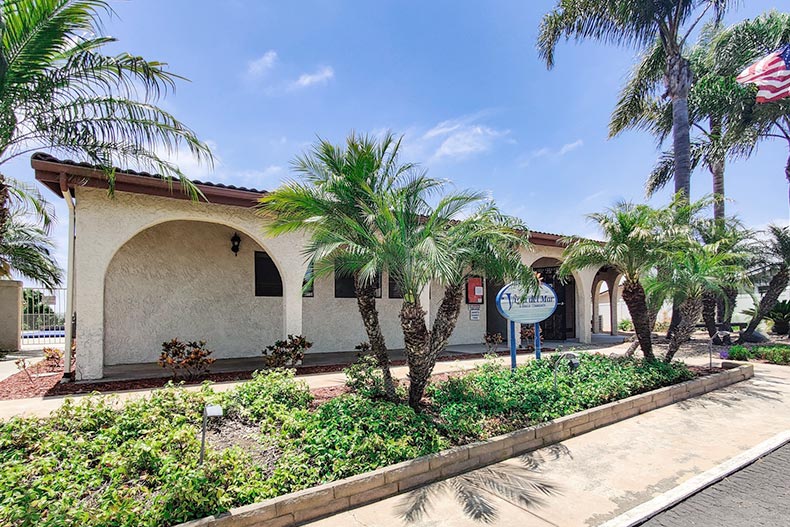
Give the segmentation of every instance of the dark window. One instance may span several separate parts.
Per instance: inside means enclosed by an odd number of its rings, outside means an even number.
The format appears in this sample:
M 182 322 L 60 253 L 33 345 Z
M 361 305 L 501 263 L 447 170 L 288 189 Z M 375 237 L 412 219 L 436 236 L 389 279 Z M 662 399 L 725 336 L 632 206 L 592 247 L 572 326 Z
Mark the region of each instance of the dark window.
M 313 270 L 313 265 L 314 264 L 310 263 L 306 272 L 303 282 L 303 290 L 302 297 L 314 297 L 314 293 Z
M 388 298 L 393 299 L 403 299 L 403 293 L 398 283 L 393 279 L 391 275 L 388 278 Z
M 276 266 L 271 258 L 266 252 L 255 251 L 255 295 L 267 297 L 282 297 L 283 293 L 283 287 L 281 278 Z
M 356 298 L 354 283 L 354 276 L 345 276 L 335 273 L 335 298 Z M 381 284 L 381 274 L 379 274 L 374 283 L 376 289 L 375 294 L 375 298 L 381 298 L 382 291 Z

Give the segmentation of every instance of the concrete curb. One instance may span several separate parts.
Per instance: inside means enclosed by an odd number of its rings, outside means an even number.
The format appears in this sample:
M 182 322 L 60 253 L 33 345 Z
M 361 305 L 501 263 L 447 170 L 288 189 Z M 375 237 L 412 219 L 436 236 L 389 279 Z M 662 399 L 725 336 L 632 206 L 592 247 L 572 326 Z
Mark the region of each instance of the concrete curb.
M 435 454 L 414 459 L 355 476 L 264 501 L 232 509 L 225 513 L 181 524 L 179 527 L 245 527 L 264 524 L 268 527 L 290 527 L 393 496 L 434 481 L 441 480 L 489 465 L 538 448 L 560 442 L 598 428 L 751 378 L 754 374 L 753 365 L 749 364 L 730 370 L 637 395 L 483 441 L 449 449 Z
M 790 429 L 769 439 L 717 466 L 701 474 L 690 479 L 671 490 L 615 518 L 604 523 L 599 527 L 635 527 L 642 524 L 655 516 L 751 464 L 790 442 Z

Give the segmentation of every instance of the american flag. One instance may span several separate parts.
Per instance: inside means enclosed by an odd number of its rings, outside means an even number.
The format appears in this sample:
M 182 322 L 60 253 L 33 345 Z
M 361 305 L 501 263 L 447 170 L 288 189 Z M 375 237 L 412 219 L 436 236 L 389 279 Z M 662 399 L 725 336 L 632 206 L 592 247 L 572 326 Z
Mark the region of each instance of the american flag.
M 757 103 L 773 102 L 790 96 L 790 43 L 778 51 L 769 55 L 750 66 L 739 75 L 736 80 L 741 84 L 754 84 L 758 86 Z

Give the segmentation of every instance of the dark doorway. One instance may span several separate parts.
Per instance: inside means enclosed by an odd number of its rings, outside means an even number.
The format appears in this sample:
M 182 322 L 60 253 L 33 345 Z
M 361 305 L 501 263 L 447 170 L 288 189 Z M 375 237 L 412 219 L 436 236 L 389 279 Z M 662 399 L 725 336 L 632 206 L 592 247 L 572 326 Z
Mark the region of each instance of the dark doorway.
M 499 312 L 496 306 L 496 296 L 502 288 L 504 284 L 486 280 L 485 286 L 486 324 L 486 333 L 500 333 L 506 342 L 508 335 L 508 322 Z
M 563 282 L 557 276 L 559 266 L 537 267 L 533 269 L 541 275 L 543 282 L 551 286 L 557 293 L 558 305 L 553 315 L 541 323 L 541 332 L 545 340 L 563 341 L 575 337 L 575 282 L 572 277 L 568 278 Z

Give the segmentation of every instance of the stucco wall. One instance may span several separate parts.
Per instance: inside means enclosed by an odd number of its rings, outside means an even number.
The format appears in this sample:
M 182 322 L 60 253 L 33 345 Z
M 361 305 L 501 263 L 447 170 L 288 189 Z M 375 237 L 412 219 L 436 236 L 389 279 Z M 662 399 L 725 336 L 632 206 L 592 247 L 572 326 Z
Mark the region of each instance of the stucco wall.
M 0 350 L 17 350 L 21 348 L 22 312 L 23 300 L 23 295 L 22 282 L 13 280 L 0 280 Z
M 334 298 L 334 278 L 330 276 L 316 280 L 314 287 L 314 297 L 303 298 L 303 324 L 305 336 L 315 344 L 310 352 L 352 351 L 357 344 L 368 341 L 355 298 Z M 375 300 L 383 333 L 388 348 L 393 349 L 403 348 L 404 344 L 399 317 L 402 299 L 388 299 L 387 276 L 385 272 L 382 281 L 382 298 Z
M 480 316 L 479 320 L 475 321 L 470 320 L 470 305 L 466 303 L 466 296 L 464 291 L 462 302 L 456 327 L 450 339 L 450 344 L 480 344 L 484 342 L 484 336 L 486 332 L 486 308 L 485 304 L 479 304 L 475 306 L 480 308 Z M 430 322 L 433 323 L 442 300 L 444 289 L 438 282 L 431 285 L 430 298 Z
M 214 358 L 259 356 L 262 349 L 282 336 L 282 297 L 255 297 L 254 252 L 264 250 L 248 236 L 240 233 L 241 241 L 239 254 L 235 257 L 230 248 L 230 239 L 236 231 L 224 225 L 187 221 L 175 221 L 157 225 L 138 234 L 118 251 L 109 266 L 105 281 L 105 322 L 104 361 L 105 365 L 151 362 L 158 360 L 162 342 L 176 337 L 182 340 L 206 340 Z

